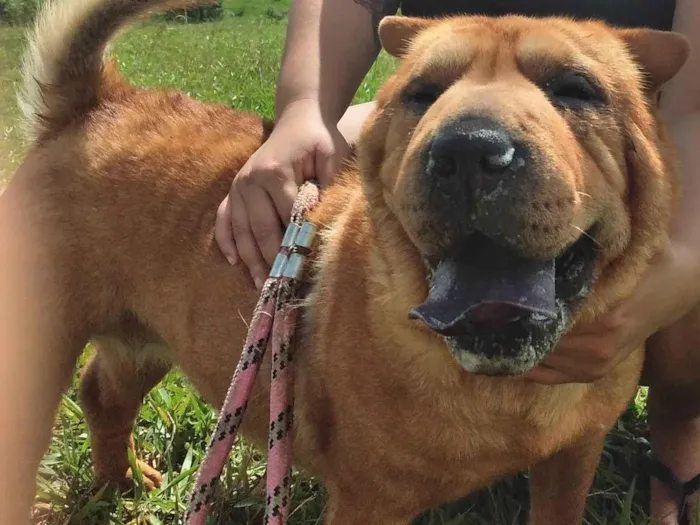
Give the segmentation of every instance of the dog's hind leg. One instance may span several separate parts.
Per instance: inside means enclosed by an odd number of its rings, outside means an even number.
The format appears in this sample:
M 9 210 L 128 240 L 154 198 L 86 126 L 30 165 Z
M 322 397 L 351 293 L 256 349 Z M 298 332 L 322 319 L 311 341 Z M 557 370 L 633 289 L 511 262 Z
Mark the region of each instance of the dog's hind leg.
M 169 371 L 172 366 L 149 355 L 147 345 L 136 346 L 111 337 L 99 339 L 95 344 L 97 351 L 82 374 L 79 391 L 79 400 L 88 424 L 91 437 L 93 463 L 97 479 L 102 482 L 108 482 L 123 490 L 133 487 L 133 478 L 128 459 L 128 450 L 134 450 L 132 432 L 143 398 Z M 161 474 L 140 460 L 136 462 L 142 473 L 144 485 L 149 490 L 159 487 L 162 480 Z
M 529 525 L 580 525 L 583 521 L 586 500 L 602 452 L 605 435 L 601 436 L 591 436 L 561 451 L 532 467 L 530 475 L 530 496 L 531 500 Z

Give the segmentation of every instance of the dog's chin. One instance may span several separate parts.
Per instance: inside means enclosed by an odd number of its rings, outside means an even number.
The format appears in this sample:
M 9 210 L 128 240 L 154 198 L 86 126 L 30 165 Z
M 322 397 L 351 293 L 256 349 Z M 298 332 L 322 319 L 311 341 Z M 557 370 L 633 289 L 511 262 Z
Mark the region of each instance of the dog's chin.
M 409 316 L 422 322 L 443 337 L 451 354 L 466 371 L 489 376 L 504 376 L 524 374 L 542 362 L 571 325 L 576 311 L 591 289 L 596 255 L 595 246 L 591 236 L 585 235 L 556 258 L 548 261 L 538 261 L 523 259 L 479 236 L 472 238 L 456 253 L 435 262 L 429 262 L 429 293 L 426 301 L 412 309 Z
M 528 314 L 518 319 L 502 325 L 491 327 L 475 324 L 464 335 L 444 336 L 448 349 L 464 370 L 477 374 L 493 376 L 504 376 L 524 374 L 539 364 L 553 348 L 570 325 L 571 314 L 568 308 L 562 304 L 559 310 L 557 318 L 553 320 L 537 314 Z

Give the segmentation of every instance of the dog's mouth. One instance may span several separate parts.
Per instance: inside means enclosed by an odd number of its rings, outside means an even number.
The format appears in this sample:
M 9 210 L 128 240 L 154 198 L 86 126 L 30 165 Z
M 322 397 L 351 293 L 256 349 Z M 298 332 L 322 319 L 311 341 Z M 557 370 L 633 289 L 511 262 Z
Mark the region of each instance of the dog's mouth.
M 528 259 L 498 245 L 479 233 L 474 233 L 458 250 L 436 262 L 429 261 L 429 292 L 426 301 L 412 309 L 409 318 L 420 320 L 432 330 L 444 336 L 452 354 L 467 371 L 489 375 L 512 375 L 525 373 L 538 365 L 552 349 L 571 324 L 573 314 L 589 292 L 592 282 L 596 251 L 593 236 L 587 233 L 556 258 L 547 260 Z

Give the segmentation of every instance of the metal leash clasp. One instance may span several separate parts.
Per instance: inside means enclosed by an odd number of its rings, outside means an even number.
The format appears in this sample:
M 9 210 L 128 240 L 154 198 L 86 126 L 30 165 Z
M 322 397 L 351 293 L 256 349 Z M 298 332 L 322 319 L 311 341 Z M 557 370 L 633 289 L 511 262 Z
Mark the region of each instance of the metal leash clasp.
M 294 223 L 290 223 L 286 230 L 281 244 L 281 248 L 274 261 L 269 276 L 271 278 L 278 278 L 282 277 L 294 279 L 298 278 L 302 270 L 304 258 L 310 254 L 313 240 L 317 232 L 317 227 L 313 224 L 309 222 L 303 222 L 300 226 Z

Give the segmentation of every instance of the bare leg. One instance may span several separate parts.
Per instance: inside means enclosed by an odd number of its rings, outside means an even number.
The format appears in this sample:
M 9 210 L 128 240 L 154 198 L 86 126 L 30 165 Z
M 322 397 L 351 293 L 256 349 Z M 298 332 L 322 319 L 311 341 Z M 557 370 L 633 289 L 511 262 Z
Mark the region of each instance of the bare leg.
M 36 226 L 37 218 L 33 213 L 37 208 L 17 184 L 11 184 L 0 198 L 0 473 L 0 525 L 22 525 L 27 523 L 36 487 L 36 473 L 41 459 L 48 446 L 56 411 L 63 392 L 67 387 L 84 342 L 71 324 L 70 295 L 62 292 L 64 277 L 59 264 L 48 249 L 50 242 L 44 229 Z
M 101 343 L 97 353 L 88 365 L 81 378 L 79 397 L 91 433 L 93 463 L 97 478 L 104 482 L 110 482 L 122 489 L 132 488 L 132 476 L 128 461 L 128 450 L 134 448 L 132 436 L 133 427 L 144 397 L 163 377 L 171 366 L 151 361 L 138 364 L 134 361 L 125 358 L 126 351 L 134 355 L 142 349 L 118 348 L 121 344 L 115 341 Z M 138 461 L 146 488 L 151 490 L 160 486 L 162 478 L 158 472 L 143 462 Z
M 696 309 L 667 329 L 654 335 L 647 343 L 647 358 L 643 380 L 649 387 L 648 409 L 653 451 L 656 458 L 669 469 L 677 480 L 685 483 L 700 474 L 700 351 L 700 307 Z M 674 491 L 652 476 L 651 483 L 652 494 L 651 501 L 652 524 L 657 525 L 679 525 L 678 490 Z M 698 493 L 686 498 L 690 517 L 697 512 Z
M 36 474 L 42 457 L 48 447 L 57 409 L 63 393 L 69 384 L 82 344 L 57 336 L 51 344 L 48 330 L 44 332 L 27 332 L 18 338 L 3 330 L 4 323 L 0 322 L 0 405 L 0 473 L 0 525 L 27 525 L 36 487 Z M 0 306 L 0 318 L 5 314 Z M 31 321 L 41 321 L 38 316 Z M 31 329 L 40 329 L 38 324 Z
M 657 386 L 650 389 L 648 407 L 654 455 L 662 463 L 667 466 L 678 480 L 684 482 L 700 474 L 700 385 L 693 387 L 665 387 Z M 654 525 L 679 525 L 678 494 L 652 476 L 652 490 L 651 511 Z M 688 516 L 693 516 L 697 509 L 698 493 L 683 502 L 689 506 L 686 510 Z
M 529 525 L 580 525 L 583 520 L 586 500 L 603 448 L 604 436 L 593 436 L 579 445 L 562 450 L 550 458 L 536 465 L 531 469 L 530 484 L 531 505 Z

